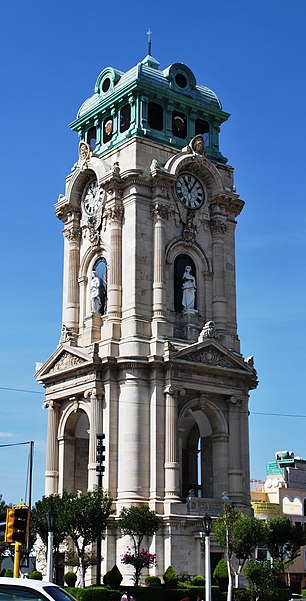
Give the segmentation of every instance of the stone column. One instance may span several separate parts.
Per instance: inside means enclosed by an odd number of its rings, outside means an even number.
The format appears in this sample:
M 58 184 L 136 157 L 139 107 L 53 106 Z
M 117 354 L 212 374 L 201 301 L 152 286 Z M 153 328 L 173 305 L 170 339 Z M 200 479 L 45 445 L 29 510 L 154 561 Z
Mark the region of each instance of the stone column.
M 216 214 L 211 218 L 210 226 L 212 234 L 213 252 L 213 271 L 214 275 L 213 280 L 213 294 L 212 305 L 213 315 L 212 320 L 216 323 L 216 328 L 219 334 L 225 334 L 227 321 L 226 310 L 225 283 L 225 272 L 224 249 L 224 235 L 227 229 L 226 218 L 222 215 Z
M 179 480 L 179 468 L 178 445 L 178 396 L 186 394 L 185 393 L 184 389 L 179 387 L 176 388 L 170 385 L 166 387 L 164 391 L 166 398 L 165 451 L 165 462 L 164 466 L 165 470 L 165 500 L 172 501 L 176 501 L 180 499 Z
M 45 495 L 47 496 L 53 494 L 58 493 L 59 462 L 58 447 L 58 436 L 59 414 L 59 404 L 52 400 L 43 402 L 43 407 L 48 409 L 48 420 L 47 443 L 46 463 L 45 482 Z
M 153 294 L 153 320 L 158 321 L 166 321 L 165 283 L 164 262 L 165 253 L 164 232 L 164 222 L 168 215 L 168 208 L 164 205 L 158 202 L 156 202 L 152 211 L 152 215 L 155 219 L 154 226 L 154 271 Z
M 79 225 L 79 214 L 76 212 L 72 214 L 69 214 L 67 222 L 64 229 L 65 245 L 65 258 L 64 281 L 63 315 L 63 324 L 70 328 L 75 332 L 77 331 L 79 318 L 79 290 L 78 277 L 79 267 L 80 245 L 81 231 Z
M 228 493 L 229 487 L 228 474 L 229 436 L 227 433 L 217 433 L 212 435 L 212 444 L 213 466 L 213 498 L 221 498 L 223 492 Z
M 98 433 L 102 433 L 103 427 L 103 406 L 104 390 L 98 395 L 96 388 L 85 392 L 84 396 L 90 404 L 90 421 L 89 444 L 88 474 L 88 489 L 92 490 L 97 483 L 96 464 L 96 447 L 97 441 L 96 436 Z
M 232 396 L 228 399 L 229 411 L 229 468 L 228 472 L 229 478 L 229 494 L 231 498 L 238 495 L 240 497 L 242 493 L 242 468 L 241 445 L 241 433 L 240 422 L 242 402 L 242 398 L 236 396 Z
M 110 225 L 110 262 L 108 278 L 108 288 L 107 311 L 109 320 L 118 320 L 121 316 L 121 304 L 122 282 L 122 225 L 123 209 L 121 206 L 108 209 L 108 217 Z

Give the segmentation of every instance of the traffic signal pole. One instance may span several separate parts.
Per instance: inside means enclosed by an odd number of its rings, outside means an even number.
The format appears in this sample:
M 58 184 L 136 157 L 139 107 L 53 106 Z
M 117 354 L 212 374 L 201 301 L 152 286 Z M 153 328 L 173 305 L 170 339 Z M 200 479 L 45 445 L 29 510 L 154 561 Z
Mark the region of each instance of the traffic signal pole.
M 14 545 L 15 549 L 14 562 L 13 577 L 15 578 L 19 578 L 20 568 L 20 564 L 21 552 L 22 544 L 18 542 L 15 542 Z

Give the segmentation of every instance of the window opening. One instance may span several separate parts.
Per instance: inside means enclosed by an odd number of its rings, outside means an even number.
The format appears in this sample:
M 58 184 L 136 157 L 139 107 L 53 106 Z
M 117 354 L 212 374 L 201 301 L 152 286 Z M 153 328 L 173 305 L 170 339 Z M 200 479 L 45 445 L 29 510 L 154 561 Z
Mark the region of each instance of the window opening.
M 130 104 L 127 104 L 121 109 L 120 114 L 120 133 L 122 133 L 127 130 L 128 130 L 130 126 L 131 116 L 131 109 Z
M 96 129 L 97 128 L 93 127 L 89 129 L 87 133 L 87 142 L 92 150 L 94 150 L 96 146 Z
M 104 316 L 107 312 L 107 263 L 105 258 L 99 258 L 95 263 L 92 271 L 91 278 L 90 292 L 91 310 L 92 313 L 98 313 Z
M 177 73 L 175 76 L 175 81 L 177 85 L 181 88 L 186 88 L 188 83 L 186 77 L 181 73 Z
M 102 89 L 105 94 L 108 90 L 109 90 L 111 82 L 109 77 L 105 78 L 102 84 Z
M 112 137 L 113 133 L 113 120 L 111 116 L 107 116 L 109 117 L 106 117 L 103 123 L 103 143 L 106 143 L 110 141 Z
M 196 119 L 195 122 L 195 135 L 203 135 L 205 146 L 209 146 L 209 124 L 205 121 L 200 119 Z
M 187 134 L 187 119 L 186 115 L 182 113 L 177 111 L 173 111 L 172 114 L 172 131 L 175 136 L 181 138 L 186 138 Z
M 163 129 L 163 108 L 162 106 L 158 104 L 153 102 L 149 102 L 148 105 L 148 125 L 153 129 L 160 131 Z

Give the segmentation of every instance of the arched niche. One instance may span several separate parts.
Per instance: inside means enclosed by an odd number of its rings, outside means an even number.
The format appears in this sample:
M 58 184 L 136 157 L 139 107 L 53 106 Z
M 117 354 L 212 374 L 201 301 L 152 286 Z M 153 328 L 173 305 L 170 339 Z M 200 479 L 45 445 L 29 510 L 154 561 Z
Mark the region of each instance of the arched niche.
M 81 404 L 72 404 L 63 414 L 59 424 L 60 462 L 62 465 L 62 490 L 66 490 L 69 492 L 80 490 L 84 492 L 88 489 L 88 472 L 89 450 L 89 436 L 90 424 L 87 412 L 83 409 Z
M 182 312 L 184 308 L 182 300 L 183 298 L 183 290 L 182 286 L 183 282 L 183 275 L 187 266 L 191 267 L 191 273 L 194 278 L 195 276 L 195 281 L 197 281 L 197 276 L 195 264 L 192 258 L 188 254 L 182 253 L 177 255 L 174 261 L 174 280 L 173 284 L 174 300 L 174 310 L 177 312 Z M 195 291 L 194 309 L 197 309 L 197 291 Z

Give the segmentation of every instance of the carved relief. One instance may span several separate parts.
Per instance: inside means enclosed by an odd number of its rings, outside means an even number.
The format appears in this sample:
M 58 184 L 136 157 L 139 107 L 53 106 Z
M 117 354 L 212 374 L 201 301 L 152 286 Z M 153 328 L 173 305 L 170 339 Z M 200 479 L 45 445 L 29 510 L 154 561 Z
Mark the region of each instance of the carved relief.
M 68 327 L 64 324 L 63 324 L 61 333 L 60 342 L 60 343 L 75 342 L 76 335 L 72 328 Z
M 88 168 L 88 163 L 91 157 L 92 153 L 89 144 L 86 143 L 81 141 L 79 144 L 79 152 L 78 165 L 79 167 L 82 171 Z
M 218 339 L 219 335 L 216 329 L 215 323 L 213 321 L 210 321 L 206 322 L 198 338 L 198 342 L 202 342 L 207 338 L 214 338 Z
M 237 367 L 237 365 L 212 347 L 200 350 L 189 355 L 186 355 L 182 358 L 187 361 L 197 362 L 209 365 L 216 366 L 231 368 L 232 367 Z
M 84 364 L 84 360 L 80 358 L 65 352 L 61 357 L 57 363 L 50 369 L 49 374 L 59 372 L 66 369 Z

